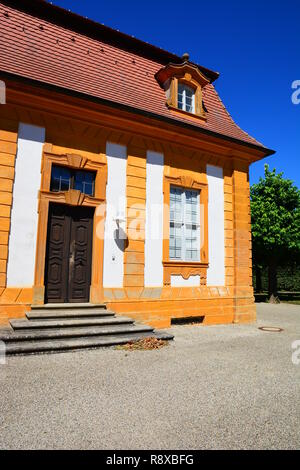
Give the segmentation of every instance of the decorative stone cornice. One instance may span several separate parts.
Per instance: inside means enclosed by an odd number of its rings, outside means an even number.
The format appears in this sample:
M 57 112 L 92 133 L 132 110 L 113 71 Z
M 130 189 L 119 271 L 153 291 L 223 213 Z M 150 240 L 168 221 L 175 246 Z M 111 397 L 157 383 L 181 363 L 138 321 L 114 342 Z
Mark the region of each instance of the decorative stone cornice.
M 156 79 L 162 88 L 165 88 L 164 84 L 170 79 L 174 77 L 179 78 L 183 78 L 189 82 L 196 82 L 202 88 L 206 86 L 210 81 L 199 69 L 198 67 L 186 61 L 181 64 L 176 64 L 170 63 L 158 71 L 155 76 Z

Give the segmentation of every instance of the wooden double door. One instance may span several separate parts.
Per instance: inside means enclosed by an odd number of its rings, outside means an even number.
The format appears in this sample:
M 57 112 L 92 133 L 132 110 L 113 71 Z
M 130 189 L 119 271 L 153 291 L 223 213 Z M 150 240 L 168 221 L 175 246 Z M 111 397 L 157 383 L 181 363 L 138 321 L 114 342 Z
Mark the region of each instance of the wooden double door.
M 89 298 L 91 279 L 92 251 L 93 223 L 94 208 L 86 207 L 74 207 L 61 204 L 54 204 L 50 203 L 49 210 L 47 244 L 45 270 L 45 303 L 60 303 L 89 302 Z

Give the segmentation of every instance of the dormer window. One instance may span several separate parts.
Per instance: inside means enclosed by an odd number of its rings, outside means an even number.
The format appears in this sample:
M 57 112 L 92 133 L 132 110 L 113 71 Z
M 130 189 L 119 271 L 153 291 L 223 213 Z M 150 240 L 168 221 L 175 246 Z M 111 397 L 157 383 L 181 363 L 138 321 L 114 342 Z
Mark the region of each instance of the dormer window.
M 203 88 L 210 82 L 210 79 L 205 76 L 196 65 L 189 62 L 188 55 L 183 55 L 183 63 L 179 64 L 168 64 L 156 74 L 156 78 L 160 85 L 165 90 L 166 98 L 166 104 L 171 111 L 185 114 L 188 118 L 189 115 L 206 120 L 206 113 L 203 102 L 202 93 Z
M 195 90 L 191 87 L 182 83 L 178 82 L 178 96 L 177 101 L 178 109 L 191 113 L 195 113 Z

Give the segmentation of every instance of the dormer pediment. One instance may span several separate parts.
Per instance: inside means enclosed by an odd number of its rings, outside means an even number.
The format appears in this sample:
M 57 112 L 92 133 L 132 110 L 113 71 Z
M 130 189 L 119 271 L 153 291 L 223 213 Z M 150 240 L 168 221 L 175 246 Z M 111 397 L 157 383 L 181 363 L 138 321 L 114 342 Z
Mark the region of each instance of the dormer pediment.
M 183 55 L 183 62 L 178 64 L 170 63 L 161 69 L 156 73 L 155 77 L 159 84 L 164 90 L 166 94 L 166 104 L 171 111 L 182 113 L 188 116 L 198 117 L 205 121 L 207 117 L 204 107 L 202 97 L 202 90 L 211 80 L 203 74 L 198 67 L 190 62 L 188 54 Z
M 163 89 L 164 88 L 164 84 L 170 79 L 174 77 L 179 78 L 184 78 L 197 84 L 203 88 L 207 85 L 210 81 L 199 69 L 198 67 L 194 65 L 187 61 L 186 61 L 181 64 L 175 64 L 171 63 L 167 65 L 163 68 L 159 70 L 156 75 L 156 79 Z

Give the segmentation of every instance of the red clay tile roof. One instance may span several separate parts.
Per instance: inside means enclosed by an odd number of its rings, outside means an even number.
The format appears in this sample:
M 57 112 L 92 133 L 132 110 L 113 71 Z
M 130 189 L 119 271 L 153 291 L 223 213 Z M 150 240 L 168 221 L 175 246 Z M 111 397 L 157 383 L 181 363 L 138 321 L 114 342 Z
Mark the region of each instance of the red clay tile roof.
M 173 55 L 153 47 L 156 51 L 153 58 L 148 53 L 143 56 L 138 50 L 144 44 L 146 49 L 152 48 L 138 40 L 131 51 L 123 49 L 122 40 L 130 37 L 114 31 L 121 44 L 119 48 L 110 41 L 100 40 L 92 35 L 83 34 L 49 20 L 9 6 L 1 1 L 0 8 L 1 33 L 0 38 L 0 70 L 12 74 L 85 94 L 152 113 L 159 116 L 186 123 L 251 144 L 262 146 L 259 142 L 240 129 L 234 122 L 226 110 L 213 85 L 209 84 L 204 88 L 203 99 L 208 113 L 207 122 L 192 122 L 187 118 L 175 115 L 167 108 L 165 94 L 154 77 L 156 73 L 166 62 L 166 54 Z M 217 77 L 216 73 L 203 69 L 210 75 L 212 80 Z M 47 8 L 57 8 L 47 4 Z M 158 60 L 158 55 L 162 55 L 162 60 Z M 73 15 L 68 12 L 63 13 L 67 15 Z

